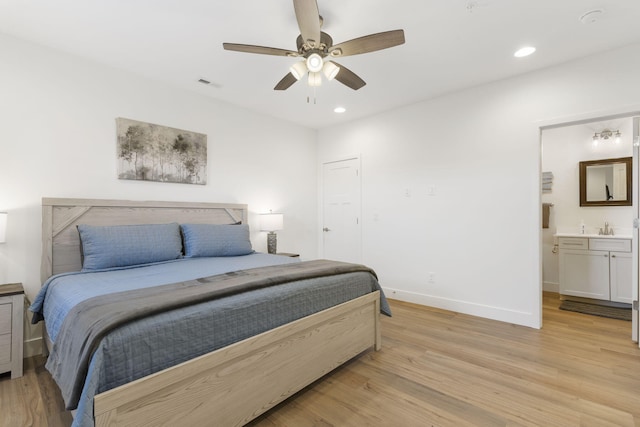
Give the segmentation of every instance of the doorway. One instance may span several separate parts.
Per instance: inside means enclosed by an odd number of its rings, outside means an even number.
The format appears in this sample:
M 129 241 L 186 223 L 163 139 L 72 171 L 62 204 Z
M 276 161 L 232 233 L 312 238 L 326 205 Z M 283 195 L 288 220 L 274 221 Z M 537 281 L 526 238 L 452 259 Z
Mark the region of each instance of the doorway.
M 322 251 L 324 258 L 346 262 L 361 263 L 361 194 L 360 161 L 358 157 L 323 163 L 322 170 Z
M 541 128 L 541 169 L 543 178 L 541 201 L 549 207 L 548 221 L 547 228 L 542 229 L 542 287 L 543 291 L 560 293 L 561 271 L 561 251 L 557 234 L 580 234 L 583 227 L 587 235 L 597 235 L 606 223 L 614 229 L 614 235 L 628 238 L 633 264 L 628 274 L 631 288 L 637 301 L 638 281 L 638 241 L 637 230 L 633 226 L 634 218 L 638 218 L 638 200 L 637 149 L 634 145 L 638 137 L 638 129 L 637 120 L 631 115 L 621 115 L 561 124 Z M 632 187 L 634 191 L 633 206 L 580 206 L 579 179 L 579 162 L 584 161 L 618 158 L 633 157 L 634 177 Z M 594 140 L 594 137 L 608 129 L 621 132 L 620 141 L 616 143 L 615 138 Z M 634 320 L 628 327 L 635 341 L 638 337 L 637 324 L 637 311 L 634 311 Z

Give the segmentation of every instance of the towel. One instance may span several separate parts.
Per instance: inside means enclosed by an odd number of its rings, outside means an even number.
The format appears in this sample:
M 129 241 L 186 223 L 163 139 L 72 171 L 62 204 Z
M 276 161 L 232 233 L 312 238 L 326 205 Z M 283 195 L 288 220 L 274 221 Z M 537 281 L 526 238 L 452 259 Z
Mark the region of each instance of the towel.
M 542 206 L 542 227 L 543 229 L 547 228 L 548 229 L 549 228 L 550 210 L 550 209 L 553 204 L 551 203 L 543 203 Z

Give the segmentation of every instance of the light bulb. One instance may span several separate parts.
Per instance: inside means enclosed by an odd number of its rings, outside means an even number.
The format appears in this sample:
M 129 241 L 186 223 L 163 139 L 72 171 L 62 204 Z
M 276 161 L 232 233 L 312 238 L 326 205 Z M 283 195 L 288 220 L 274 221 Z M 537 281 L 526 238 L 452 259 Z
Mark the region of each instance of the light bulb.
M 323 61 L 322 57 L 318 54 L 316 53 L 312 53 L 306 60 L 306 64 L 309 71 L 313 73 L 319 72 L 323 67 Z

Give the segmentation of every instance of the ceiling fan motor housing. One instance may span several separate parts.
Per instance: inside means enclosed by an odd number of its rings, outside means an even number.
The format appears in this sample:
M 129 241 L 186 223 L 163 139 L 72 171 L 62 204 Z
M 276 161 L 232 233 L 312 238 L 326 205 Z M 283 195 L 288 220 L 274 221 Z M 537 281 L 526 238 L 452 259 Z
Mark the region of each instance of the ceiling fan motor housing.
M 326 56 L 329 54 L 328 51 L 333 45 L 333 40 L 331 36 L 324 32 L 321 32 L 320 43 L 318 47 L 313 47 L 306 43 L 303 39 L 301 35 L 298 36 L 296 41 L 297 47 L 298 52 L 300 56 L 307 57 L 313 53 L 317 53 L 324 58 Z

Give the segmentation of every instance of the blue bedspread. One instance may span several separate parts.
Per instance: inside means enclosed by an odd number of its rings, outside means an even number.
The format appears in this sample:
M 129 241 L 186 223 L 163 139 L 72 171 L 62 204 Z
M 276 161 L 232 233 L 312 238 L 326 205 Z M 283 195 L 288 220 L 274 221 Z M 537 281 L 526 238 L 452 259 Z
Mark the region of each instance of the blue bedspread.
M 366 273 L 351 273 L 346 275 L 300 281 L 211 301 L 151 316 L 116 329 L 103 340 L 92 358 L 84 388 L 77 407 L 74 426 L 93 426 L 93 396 L 102 392 L 134 380 L 316 312 L 380 289 L 378 282 L 373 275 Z M 139 267 L 87 273 L 71 273 L 55 276 L 46 283 L 30 309 L 45 317 L 49 334 L 54 342 L 67 312 L 78 302 L 98 295 L 171 283 L 244 269 L 297 262 L 295 258 L 256 253 L 238 257 L 185 259 Z M 382 294 L 381 306 L 388 311 L 387 303 Z
M 293 258 L 260 253 L 253 253 L 245 256 L 208 258 L 186 258 L 159 263 L 138 266 L 127 268 L 115 268 L 92 272 L 73 272 L 52 276 L 44 285 L 29 309 L 34 313 L 33 324 L 45 318 L 48 335 L 54 343 L 61 324 L 70 309 L 80 302 L 99 295 L 172 283 L 184 280 L 188 280 L 250 268 L 299 262 L 299 258 Z

